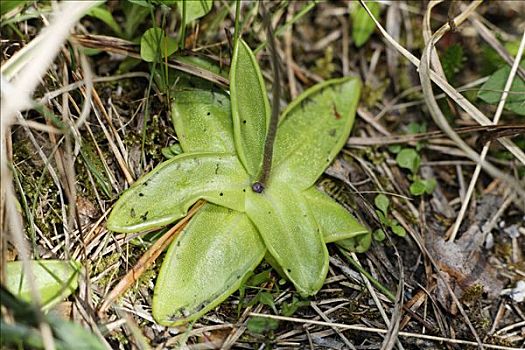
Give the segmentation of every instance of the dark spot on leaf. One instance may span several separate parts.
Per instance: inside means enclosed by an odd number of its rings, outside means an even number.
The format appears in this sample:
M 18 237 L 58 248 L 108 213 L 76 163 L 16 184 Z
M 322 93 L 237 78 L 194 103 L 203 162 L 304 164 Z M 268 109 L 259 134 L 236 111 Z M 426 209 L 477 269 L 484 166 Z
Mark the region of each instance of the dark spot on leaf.
M 219 195 L 222 197 L 224 194 L 221 192 Z
M 134 208 L 131 208 L 130 212 L 130 216 L 133 218 L 137 217 L 136 216 L 136 214 Z
M 148 220 L 147 219 L 147 218 L 149 211 L 146 211 L 142 216 L 141 214 L 141 219 L 144 221 Z
M 177 241 L 177 246 L 180 246 L 181 242 L 179 241 Z
M 207 112 L 207 116 L 210 116 L 212 114 L 209 112 Z
M 215 170 L 215 174 L 217 175 L 219 170 L 219 163 L 217 163 L 216 166 Z
M 246 124 L 248 122 L 245 120 L 243 120 L 243 124 Z
M 143 186 L 148 186 L 148 182 L 147 181 L 143 183 Z
M 271 211 L 266 212 L 270 215 L 271 213 Z
M 139 193 L 139 197 L 143 197 L 145 195 L 143 193 Z
M 336 129 L 333 129 L 329 130 L 328 134 L 330 135 L 328 136 L 335 137 L 336 135 Z
M 332 105 L 333 109 L 333 113 L 335 117 L 336 121 L 337 120 L 341 119 L 341 116 L 337 110 L 335 104 Z
M 291 273 L 292 270 L 289 268 L 286 269 L 288 273 Z
M 246 189 L 243 189 L 243 192 L 246 192 Z

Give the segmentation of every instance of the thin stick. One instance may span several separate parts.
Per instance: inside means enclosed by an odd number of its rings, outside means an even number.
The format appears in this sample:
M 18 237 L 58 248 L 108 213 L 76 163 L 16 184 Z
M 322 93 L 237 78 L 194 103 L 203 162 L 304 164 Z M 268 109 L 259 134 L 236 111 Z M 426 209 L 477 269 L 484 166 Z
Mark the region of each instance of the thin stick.
M 257 317 L 267 318 L 284 321 L 306 324 L 311 324 L 330 327 L 334 328 L 334 327 L 346 330 L 351 330 L 374 333 L 386 334 L 389 331 L 385 329 L 369 327 L 357 325 L 350 325 L 338 323 L 334 323 L 290 317 L 272 315 L 256 313 L 250 313 L 250 316 Z M 432 341 L 437 341 L 456 344 L 471 345 L 475 346 L 479 343 L 471 341 L 459 339 L 454 339 L 415 333 L 405 332 L 402 331 L 397 333 L 400 336 L 414 338 L 424 339 Z M 488 344 L 484 344 L 482 345 L 488 349 L 505 350 L 521 350 L 519 348 Z
M 164 250 L 185 227 L 189 221 L 206 202 L 200 200 L 187 212 L 189 213 L 153 244 L 139 260 L 136 264 L 120 281 L 107 296 L 104 301 L 99 310 L 99 315 L 104 313 L 115 299 L 121 295 L 134 283 L 135 283 L 145 270 L 151 266 L 151 265 Z

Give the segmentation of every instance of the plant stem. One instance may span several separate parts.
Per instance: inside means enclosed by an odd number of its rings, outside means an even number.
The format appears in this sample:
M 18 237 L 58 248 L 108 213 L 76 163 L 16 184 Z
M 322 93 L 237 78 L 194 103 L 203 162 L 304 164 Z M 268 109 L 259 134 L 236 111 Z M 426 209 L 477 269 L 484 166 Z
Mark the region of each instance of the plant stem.
M 182 21 L 180 29 L 179 48 L 181 50 L 185 48 L 185 44 L 186 26 L 186 16 L 187 18 L 186 10 L 187 12 L 186 5 L 187 7 L 186 1 L 182 1 Z
M 233 47 L 235 47 L 237 43 L 238 39 L 240 35 L 240 8 L 241 0 L 237 0 L 236 3 L 235 21 Z
M 271 17 L 270 13 L 266 11 L 263 3 L 261 3 L 265 25 L 266 26 L 270 53 L 271 63 L 274 79 L 272 90 L 272 112 L 264 147 L 263 160 L 260 174 L 257 181 L 252 186 L 252 191 L 259 193 L 263 191 L 269 176 L 271 168 L 273 155 L 273 148 L 277 130 L 280 111 L 280 102 L 281 86 L 280 81 L 281 81 L 278 56 L 275 43 L 275 39 L 271 24 Z

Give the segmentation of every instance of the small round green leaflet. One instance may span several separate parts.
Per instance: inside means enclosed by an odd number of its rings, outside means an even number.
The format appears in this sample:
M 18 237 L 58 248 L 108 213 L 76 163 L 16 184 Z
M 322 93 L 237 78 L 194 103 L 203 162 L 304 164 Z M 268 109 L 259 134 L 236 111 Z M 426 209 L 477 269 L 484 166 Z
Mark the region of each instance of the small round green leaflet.
M 235 48 L 230 71 L 230 100 L 225 93 L 178 86 L 179 91 L 173 91 L 172 118 L 184 153 L 164 162 L 126 191 L 116 204 L 108 220 L 108 228 L 120 232 L 133 232 L 165 226 L 184 216 L 189 206 L 202 197 L 209 201 L 193 219 L 169 248 L 157 280 L 153 300 L 153 317 L 161 324 L 171 326 L 195 320 L 215 307 L 238 289 L 247 274 L 252 272 L 264 257 L 305 296 L 314 295 L 323 285 L 328 267 L 328 252 L 325 243 L 334 242 L 352 251 L 362 252 L 369 248 L 372 234 L 342 207 L 315 187 L 315 183 L 346 142 L 353 123 L 362 84 L 357 78 L 334 79 L 312 87 L 290 104 L 281 117 L 274 145 L 272 169 L 264 191 L 256 194 L 251 187 L 260 172 L 269 115 L 269 105 L 259 67 L 249 47 L 240 38 Z

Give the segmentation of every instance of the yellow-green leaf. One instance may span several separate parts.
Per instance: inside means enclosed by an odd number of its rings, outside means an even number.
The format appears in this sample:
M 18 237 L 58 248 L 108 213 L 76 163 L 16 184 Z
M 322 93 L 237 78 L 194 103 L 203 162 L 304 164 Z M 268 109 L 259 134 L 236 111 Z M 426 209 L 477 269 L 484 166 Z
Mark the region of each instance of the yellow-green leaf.
M 362 247 L 359 243 L 363 241 L 364 236 L 370 236 L 369 230 L 362 225 L 344 208 L 339 205 L 331 198 L 314 187 L 312 187 L 300 193 L 307 202 L 321 230 L 325 243 L 347 240 L 346 245 L 349 246 L 351 245 L 350 241 L 353 241 L 354 251 L 362 252 L 368 250 L 368 245 Z
M 187 7 L 185 10 L 186 11 L 185 16 L 185 25 L 205 15 L 210 12 L 213 6 L 213 0 L 177 0 L 177 6 L 179 13 L 182 18 L 183 12 L 183 6 Z
M 244 211 L 244 188 L 249 184 L 249 180 L 242 166 L 234 155 L 222 153 L 184 153 L 161 164 L 148 174 L 139 180 L 129 189 L 123 193 L 115 205 L 107 223 L 108 229 L 118 232 L 134 232 L 161 227 L 183 217 L 191 205 L 201 198 L 217 204 L 241 211 Z
M 191 221 L 184 231 L 171 245 L 167 253 L 156 283 L 153 301 L 153 315 L 160 324 L 173 326 L 194 320 L 211 310 L 239 288 L 246 275 L 252 271 L 261 261 L 265 255 L 266 249 L 255 227 L 244 213 L 211 204 L 206 204 Z
M 160 28 L 149 28 L 143 35 L 141 39 L 140 48 L 140 53 L 141 57 L 144 61 L 151 62 L 155 61 L 161 58 L 169 56 L 177 50 L 177 43 L 175 39 L 166 36 L 164 31 Z
M 360 4 L 356 3 L 356 7 L 351 15 L 352 19 L 352 38 L 356 47 L 360 47 L 365 44 L 375 29 L 375 24 L 366 11 Z M 377 2 L 369 1 L 365 3 L 375 18 L 378 18 L 380 11 L 380 6 Z
M 344 78 L 332 80 L 316 85 L 305 92 L 292 102 L 284 112 L 276 137 L 274 152 L 274 160 L 271 177 L 279 182 L 287 183 L 299 189 L 305 189 L 312 186 L 344 145 L 351 131 L 360 94 L 361 84 L 359 78 Z
M 270 112 L 270 108 L 261 72 L 254 55 L 246 43 L 241 39 L 239 39 L 233 53 L 232 65 L 230 71 L 230 92 L 235 144 L 238 155 L 249 175 L 256 176 L 260 170 L 263 156 L 264 145 L 269 121 Z
M 233 129 L 229 96 L 221 92 L 201 90 L 186 89 L 181 91 L 176 91 L 173 93 L 172 118 L 178 138 L 184 152 L 222 152 L 235 154 L 235 147 L 233 141 Z
M 246 212 L 259 231 L 267 248 L 288 279 L 294 284 L 298 292 L 304 295 L 313 295 L 320 289 L 325 279 L 328 267 L 328 252 L 320 230 L 310 210 L 304 201 L 300 200 L 301 194 L 284 184 L 276 186 L 275 184 L 265 189 L 263 193 L 247 192 L 246 199 Z
M 78 286 L 78 279 L 81 267 L 79 262 L 72 261 L 50 260 L 35 260 L 30 262 L 33 277 L 32 281 L 40 294 L 40 302 L 44 309 L 48 309 L 68 296 L 75 291 Z M 28 301 L 32 300 L 31 288 L 23 269 L 23 265 L 21 261 L 15 261 L 6 263 L 6 287 L 9 291 L 23 300 Z

